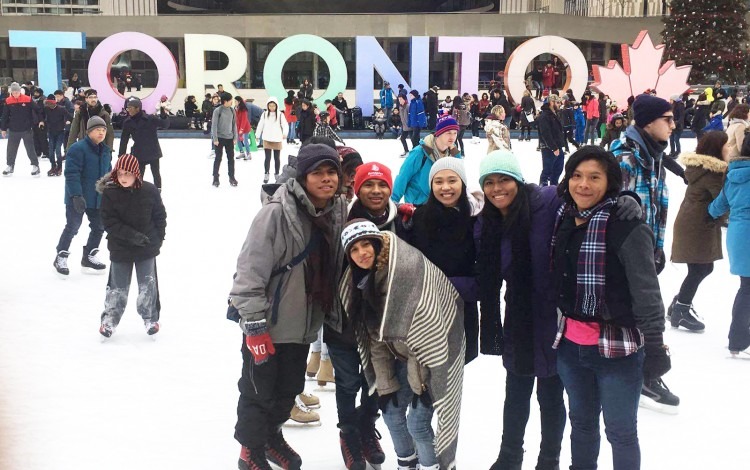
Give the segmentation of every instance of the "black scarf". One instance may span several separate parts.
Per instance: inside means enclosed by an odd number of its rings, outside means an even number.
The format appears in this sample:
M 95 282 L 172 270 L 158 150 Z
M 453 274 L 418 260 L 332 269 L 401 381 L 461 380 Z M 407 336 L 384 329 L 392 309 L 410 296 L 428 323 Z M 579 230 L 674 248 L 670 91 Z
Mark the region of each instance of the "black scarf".
M 360 200 L 356 200 L 352 205 L 348 216 L 348 220 L 352 220 L 358 218 L 363 218 L 369 220 L 375 224 L 378 228 L 383 229 L 383 225 L 385 225 L 388 220 L 389 214 L 389 207 L 387 204 L 384 214 L 377 216 L 372 215 L 362 204 Z
M 654 162 L 654 171 L 658 174 L 660 163 L 661 165 L 661 156 L 668 146 L 669 143 L 665 141 L 656 141 L 646 132 L 643 129 L 637 128 L 639 133 L 642 138 L 649 156 Z
M 87 105 L 83 106 L 81 114 L 82 120 L 81 127 L 86 130 L 88 120 L 93 116 L 99 116 L 103 108 L 101 102 L 97 102 L 97 103 L 93 108 Z
M 504 351 L 504 337 L 510 337 L 513 345 L 511 370 L 518 375 L 534 375 L 531 250 L 529 241 L 531 216 L 528 199 L 533 192 L 533 185 L 521 186 L 506 219 L 489 201 L 485 201 L 480 251 L 478 258 L 479 272 L 481 321 L 480 346 L 482 354 L 501 355 Z M 502 324 L 500 306 L 500 292 L 502 285 L 502 240 L 510 236 L 512 261 L 505 297 L 506 305 L 505 328 Z
M 333 239 L 331 215 L 327 214 L 319 217 L 311 217 L 312 224 L 311 237 L 317 237 L 317 242 L 309 254 L 307 266 L 307 292 L 314 303 L 327 313 L 331 312 L 333 308 L 334 293 L 337 289 L 335 277 L 335 268 L 332 247 L 334 243 Z

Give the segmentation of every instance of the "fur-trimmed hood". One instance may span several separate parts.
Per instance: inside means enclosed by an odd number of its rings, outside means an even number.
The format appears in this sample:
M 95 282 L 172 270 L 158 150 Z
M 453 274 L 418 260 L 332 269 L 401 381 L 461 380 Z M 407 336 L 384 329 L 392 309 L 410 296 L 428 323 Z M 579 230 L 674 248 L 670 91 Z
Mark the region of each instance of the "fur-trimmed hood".
M 690 152 L 680 154 L 679 161 L 688 167 L 697 167 L 705 169 L 705 170 L 717 173 L 722 173 L 726 171 L 728 165 L 727 163 L 712 156 Z

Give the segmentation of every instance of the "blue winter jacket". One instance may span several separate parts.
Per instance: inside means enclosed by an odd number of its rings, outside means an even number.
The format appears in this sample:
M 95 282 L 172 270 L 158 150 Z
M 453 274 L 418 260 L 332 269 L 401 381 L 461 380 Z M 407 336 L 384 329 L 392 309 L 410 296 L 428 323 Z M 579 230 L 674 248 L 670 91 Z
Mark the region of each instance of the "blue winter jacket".
M 404 161 L 394 182 L 391 199 L 398 204 L 403 196 L 404 202 L 416 205 L 421 205 L 427 202 L 430 193 L 429 174 L 435 158 L 433 154 L 434 134 L 430 134 L 420 141 L 420 144 L 412 149 Z M 460 151 L 456 145 L 444 155 L 462 158 Z
M 382 108 L 392 109 L 394 105 L 394 101 L 393 96 L 394 94 L 392 89 L 383 87 L 380 91 L 380 103 Z
M 420 98 L 413 98 L 410 103 L 409 107 L 408 122 L 409 127 L 414 128 L 418 128 L 423 129 L 427 127 L 427 122 L 424 105 Z
M 103 176 L 112 171 L 111 160 L 111 149 L 103 142 L 98 145 L 94 144 L 87 135 L 83 140 L 77 141 L 69 147 L 66 156 L 64 173 L 65 177 L 65 204 L 71 204 L 73 196 L 81 196 L 85 198 L 87 208 L 99 208 L 101 204 L 101 194 L 96 191 L 96 182 Z
M 585 128 L 586 124 L 586 118 L 584 114 L 582 109 L 579 107 L 578 109 L 574 110 L 574 116 L 576 128 L 581 128 L 581 129 Z
M 730 270 L 732 274 L 744 277 L 750 277 L 750 252 L 747 241 L 750 236 L 750 158 L 741 157 L 738 159 L 730 162 L 724 186 L 718 197 L 708 206 L 708 212 L 713 218 L 717 218 L 729 211 L 729 223 L 726 242 L 729 256 Z

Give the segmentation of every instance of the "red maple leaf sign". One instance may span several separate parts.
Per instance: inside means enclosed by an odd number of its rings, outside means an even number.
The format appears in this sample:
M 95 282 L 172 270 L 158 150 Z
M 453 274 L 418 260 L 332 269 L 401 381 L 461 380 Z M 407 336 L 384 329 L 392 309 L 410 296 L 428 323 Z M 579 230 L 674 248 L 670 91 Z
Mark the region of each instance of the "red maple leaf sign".
M 594 78 L 593 86 L 617 102 L 619 109 L 625 109 L 628 97 L 641 94 L 648 89 L 656 90 L 657 96 L 666 99 L 673 95 L 684 93 L 689 87 L 687 81 L 692 66 L 688 65 L 677 67 L 674 61 L 670 60 L 661 65 L 662 57 L 664 53 L 664 45 L 655 46 L 645 29 L 639 33 L 632 47 L 626 44 L 621 44 L 624 70 L 616 60 L 611 60 L 605 68 L 596 64 L 592 66 Z

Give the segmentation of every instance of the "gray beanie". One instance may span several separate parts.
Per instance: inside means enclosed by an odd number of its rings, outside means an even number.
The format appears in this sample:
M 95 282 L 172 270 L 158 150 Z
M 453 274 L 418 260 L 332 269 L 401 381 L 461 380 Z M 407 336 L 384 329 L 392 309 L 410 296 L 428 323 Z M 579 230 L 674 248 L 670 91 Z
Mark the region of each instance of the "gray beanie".
M 460 178 L 466 188 L 467 182 L 465 167 L 462 159 L 460 159 L 453 157 L 444 157 L 439 159 L 433 164 L 429 173 L 429 181 L 431 186 L 433 179 L 438 172 L 446 169 L 454 171 Z
M 86 126 L 87 133 L 93 130 L 93 129 L 101 127 L 106 129 L 107 127 L 106 123 L 105 122 L 101 117 L 97 116 L 92 116 L 94 117 L 89 118 L 87 124 L 87 128 Z
M 10 92 L 17 92 L 21 91 L 21 86 L 16 82 L 12 82 L 9 89 L 10 89 Z

